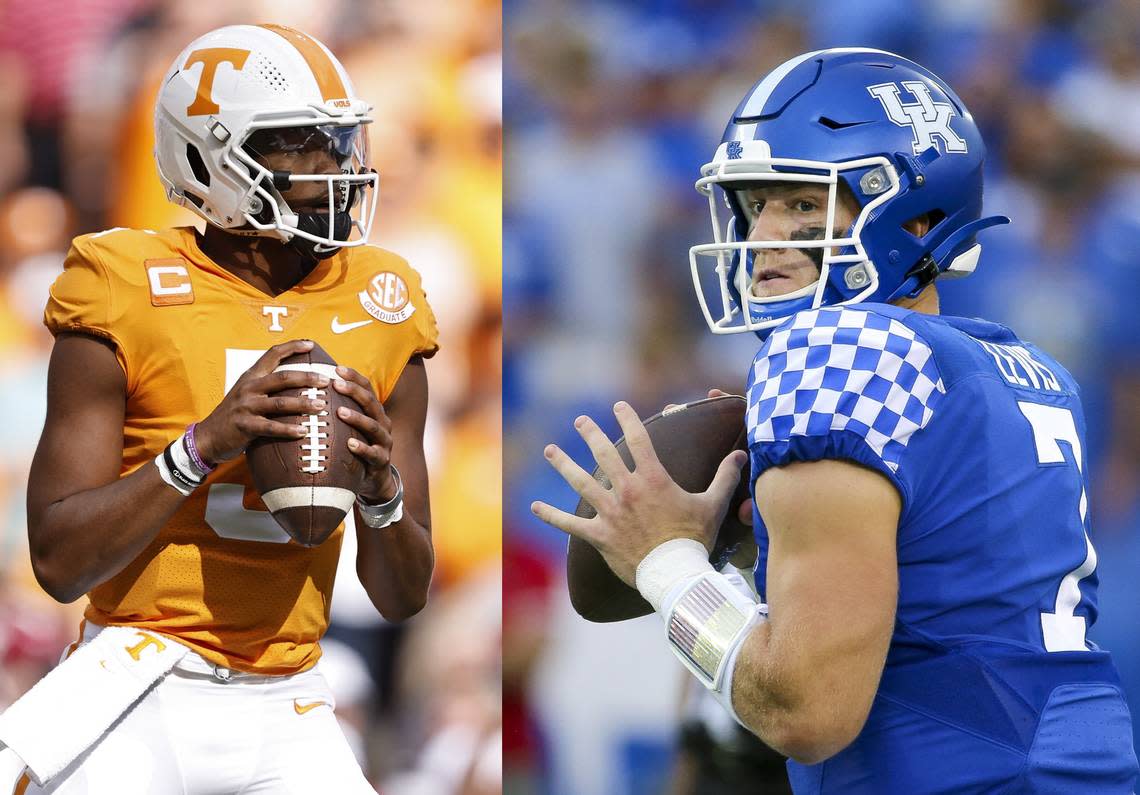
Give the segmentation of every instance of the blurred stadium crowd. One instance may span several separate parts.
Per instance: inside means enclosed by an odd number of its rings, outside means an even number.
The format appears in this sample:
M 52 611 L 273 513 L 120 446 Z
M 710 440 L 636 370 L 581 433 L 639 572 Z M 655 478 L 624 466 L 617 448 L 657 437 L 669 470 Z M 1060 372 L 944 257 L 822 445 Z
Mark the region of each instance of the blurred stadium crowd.
M 1056 356 L 1081 382 L 1089 429 L 1092 535 L 1099 557 L 1101 616 L 1090 637 L 1113 652 L 1130 693 L 1134 717 L 1140 714 L 1140 355 L 1140 4 L 1123 0 L 506 0 L 505 317 L 506 638 L 507 791 L 586 795 L 665 792 L 664 772 L 678 724 L 679 674 L 654 626 L 590 627 L 571 613 L 560 576 L 566 542 L 528 514 L 532 498 L 572 507 L 574 496 L 541 459 L 542 445 L 555 440 L 583 462 L 591 461 L 570 423 L 582 411 L 616 425 L 608 408 L 616 398 L 628 398 L 644 417 L 671 402 L 700 398 L 710 385 L 739 391 L 758 342 L 752 337 L 718 338 L 708 333 L 692 295 L 686 250 L 711 238 L 706 205 L 692 188 L 700 165 L 709 160 L 738 98 L 769 69 L 804 50 L 855 45 L 883 48 L 915 59 L 951 82 L 977 119 L 988 145 L 987 212 L 1008 214 L 1014 225 L 985 233 L 977 275 L 942 288 L 943 312 L 998 320 Z M 695 792 L 673 777 L 670 792 Z M 626 690 L 653 691 L 637 701 Z
M 486 795 L 499 791 L 501 580 L 500 382 L 501 362 L 501 8 L 498 0 L 325 0 L 319 3 L 277 0 L 9 0 L 0 5 L 0 400 L 0 622 L 0 710 L 36 681 L 75 637 L 83 602 L 61 608 L 38 590 L 28 563 L 24 498 L 27 473 L 44 417 L 47 361 L 52 340 L 40 322 L 49 284 L 59 274 L 71 236 L 117 226 L 151 228 L 202 222 L 165 201 L 153 164 L 152 112 L 157 83 L 175 55 L 194 37 L 227 23 L 276 22 L 304 30 L 325 42 L 343 60 L 361 96 L 375 105 L 370 148 L 380 177 L 380 206 L 372 241 L 406 257 L 421 272 L 440 327 L 442 351 L 427 365 L 432 392 L 427 444 L 431 472 L 437 571 L 429 608 L 403 628 L 380 621 L 355 577 L 354 547 L 346 543 L 324 665 L 339 702 L 338 713 L 372 779 L 387 795 Z

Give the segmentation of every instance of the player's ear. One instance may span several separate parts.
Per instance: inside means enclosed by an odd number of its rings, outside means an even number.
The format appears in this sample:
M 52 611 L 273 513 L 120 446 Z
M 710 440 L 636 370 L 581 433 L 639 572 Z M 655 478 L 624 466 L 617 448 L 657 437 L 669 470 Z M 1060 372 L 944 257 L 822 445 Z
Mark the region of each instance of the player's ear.
M 923 238 L 932 227 L 930 213 L 924 213 L 909 220 L 903 224 L 903 228 L 908 232 L 918 238 Z

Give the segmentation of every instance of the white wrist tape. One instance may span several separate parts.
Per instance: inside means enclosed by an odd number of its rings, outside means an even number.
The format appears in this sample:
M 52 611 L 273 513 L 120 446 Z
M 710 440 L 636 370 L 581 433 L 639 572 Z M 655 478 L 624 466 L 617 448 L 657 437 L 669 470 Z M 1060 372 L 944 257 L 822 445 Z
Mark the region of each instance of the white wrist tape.
M 639 565 L 635 576 L 638 589 L 662 617 L 666 625 L 669 644 L 674 653 L 737 721 L 741 722 L 731 703 L 732 673 L 743 642 L 755 624 L 766 619 L 766 606 L 707 563 L 707 550 L 698 542 L 687 539 L 677 539 L 658 546 Z
M 642 596 L 660 613 L 664 601 L 670 590 L 680 583 L 685 582 L 705 573 L 715 571 L 708 561 L 708 553 L 704 545 L 693 539 L 679 538 L 662 543 L 651 551 L 639 564 L 635 572 L 635 584 Z

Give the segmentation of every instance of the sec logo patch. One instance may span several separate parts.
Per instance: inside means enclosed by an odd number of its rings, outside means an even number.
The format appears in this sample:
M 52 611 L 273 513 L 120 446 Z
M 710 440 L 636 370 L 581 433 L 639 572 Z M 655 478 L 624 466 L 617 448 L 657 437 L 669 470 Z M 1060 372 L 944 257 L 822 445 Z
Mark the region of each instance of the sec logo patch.
M 368 288 L 357 294 L 363 307 L 371 316 L 384 323 L 395 324 L 407 320 L 415 312 L 415 307 L 410 301 L 410 294 L 406 283 L 403 278 L 395 273 L 386 271 L 377 274 L 370 280 Z

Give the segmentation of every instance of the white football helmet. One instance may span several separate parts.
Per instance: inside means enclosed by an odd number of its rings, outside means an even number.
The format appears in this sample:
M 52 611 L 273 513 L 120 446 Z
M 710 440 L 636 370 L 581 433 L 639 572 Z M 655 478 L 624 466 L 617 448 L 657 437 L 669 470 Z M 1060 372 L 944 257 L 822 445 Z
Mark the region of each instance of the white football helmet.
M 268 24 L 226 26 L 199 37 L 181 52 L 165 76 L 157 99 L 155 116 L 157 168 L 170 200 L 199 214 L 213 225 L 240 234 L 271 236 L 293 244 L 317 258 L 330 256 L 342 247 L 365 244 L 375 216 L 378 175 L 370 168 L 364 124 L 370 123 L 371 105 L 357 98 L 345 69 L 323 44 L 301 32 L 283 26 Z M 297 173 L 269 170 L 262 156 L 268 151 L 298 151 L 315 147 L 329 152 L 337 164 L 339 173 Z M 291 208 L 282 195 L 303 181 L 327 183 L 319 211 L 314 207 Z

